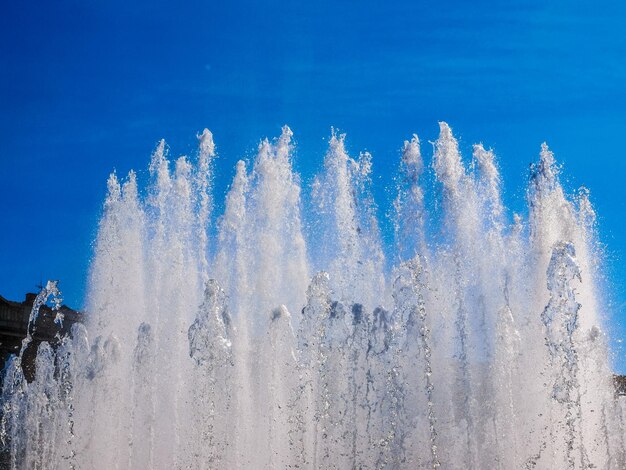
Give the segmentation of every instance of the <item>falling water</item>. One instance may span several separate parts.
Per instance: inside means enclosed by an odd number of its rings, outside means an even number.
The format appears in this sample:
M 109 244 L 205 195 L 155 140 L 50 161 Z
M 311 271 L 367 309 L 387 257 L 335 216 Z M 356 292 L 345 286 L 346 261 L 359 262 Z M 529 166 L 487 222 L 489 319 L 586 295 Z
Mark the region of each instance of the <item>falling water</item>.
M 527 217 L 509 213 L 501 200 L 500 179 L 494 153 L 476 144 L 470 165 L 464 162 L 450 127 L 443 122 L 430 167 L 425 164 L 417 135 L 404 143 L 398 164 L 397 195 L 393 204 L 395 242 L 386 261 L 371 189 L 372 159 L 368 152 L 352 158 L 346 151 L 345 136 L 332 132 L 322 171 L 306 189 L 292 167 L 292 132 L 286 125 L 275 141 L 263 140 L 251 165 L 239 161 L 220 216 L 215 215 L 212 191 L 215 145 L 208 129 L 199 136 L 198 155 L 170 160 L 164 140 L 157 145 L 149 166 L 150 186 L 140 191 L 133 171 L 121 183 L 116 174 L 110 176 L 90 273 L 86 325 L 79 324 L 54 348 L 44 342 L 39 346 L 34 381 L 25 380 L 19 354 L 5 369 L 0 435 L 10 468 L 168 469 L 177 468 L 408 468 L 485 469 L 626 468 L 623 399 L 615 396 L 603 326 L 594 213 L 586 190 L 569 197 L 559 183 L 559 167 L 545 143 L 530 174 Z M 39 307 L 50 300 L 58 311 L 60 295 L 55 283 L 49 283 L 37 297 L 22 352 L 29 346 Z M 427 179 L 434 177 L 436 194 L 426 198 Z

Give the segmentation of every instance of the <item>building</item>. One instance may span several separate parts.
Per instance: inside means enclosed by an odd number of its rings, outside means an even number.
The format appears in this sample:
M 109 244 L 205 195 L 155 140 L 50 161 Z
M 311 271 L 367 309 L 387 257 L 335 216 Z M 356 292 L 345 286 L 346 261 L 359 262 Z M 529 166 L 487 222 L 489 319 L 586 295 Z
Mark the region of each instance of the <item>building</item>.
M 40 309 L 37 321 L 31 328 L 33 340 L 23 354 L 23 367 L 27 380 L 32 380 L 34 376 L 34 362 L 39 344 L 44 341 L 50 343 L 53 348 L 58 345 L 60 339 L 69 334 L 74 323 L 83 321 L 83 314 L 63 305 L 60 310 L 64 317 L 62 324 L 55 323 L 56 313 L 49 306 L 43 305 Z M 3 368 L 11 354 L 19 354 L 22 345 L 22 341 L 26 338 L 31 311 L 37 294 L 27 293 L 23 302 L 12 301 L 0 296 L 0 360 Z M 1 386 L 4 373 L 0 379 Z

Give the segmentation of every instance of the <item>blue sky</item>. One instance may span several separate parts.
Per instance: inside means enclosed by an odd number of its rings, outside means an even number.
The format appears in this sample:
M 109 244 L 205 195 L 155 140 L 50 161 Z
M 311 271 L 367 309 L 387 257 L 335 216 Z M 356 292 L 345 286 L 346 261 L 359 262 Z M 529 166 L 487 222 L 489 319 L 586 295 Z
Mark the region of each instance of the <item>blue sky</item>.
M 194 152 L 196 133 L 206 126 L 214 132 L 219 154 L 216 192 L 218 201 L 229 183 L 236 159 L 251 155 L 261 137 L 278 135 L 285 122 L 293 128 L 297 145 L 296 165 L 306 180 L 320 167 L 331 125 L 348 133 L 347 147 L 353 154 L 365 148 L 373 153 L 379 199 L 384 200 L 397 164 L 401 142 L 417 131 L 423 143 L 436 138 L 439 120 L 449 121 L 468 156 L 471 143 L 480 141 L 496 150 L 504 177 L 506 201 L 513 210 L 522 211 L 529 164 L 536 160 L 541 141 L 547 141 L 565 167 L 565 186 L 572 190 L 584 183 L 589 189 L 599 215 L 602 241 L 607 244 L 615 336 L 624 336 L 626 321 L 626 225 L 623 218 L 626 197 L 624 136 L 626 128 L 626 4 L 565 1 L 494 2 L 257 2 L 73 1 L 62 0 L 51 2 L 3 2 L 0 14 L 0 159 L 3 175 L 0 187 L 0 211 L 4 225 L 0 235 L 0 294 L 17 300 L 45 278 L 60 278 L 68 305 L 82 305 L 86 272 L 109 171 L 144 170 L 156 141 L 164 137 L 175 155 Z M 618 368 L 626 373 L 626 361 L 618 358 Z M 432 154 L 427 144 L 423 149 L 427 158 Z

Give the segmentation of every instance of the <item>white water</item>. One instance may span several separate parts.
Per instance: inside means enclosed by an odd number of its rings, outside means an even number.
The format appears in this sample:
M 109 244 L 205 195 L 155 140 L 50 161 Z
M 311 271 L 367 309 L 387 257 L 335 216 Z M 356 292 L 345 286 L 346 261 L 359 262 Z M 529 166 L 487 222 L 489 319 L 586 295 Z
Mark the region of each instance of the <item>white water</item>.
M 77 325 L 56 351 L 42 343 L 38 351 L 36 380 L 27 384 L 17 357 L 6 370 L 1 437 L 11 456 L 11 468 L 154 469 L 193 468 L 396 468 L 497 469 L 626 468 L 622 403 L 614 395 L 604 333 L 593 213 L 585 191 L 572 198 L 563 193 L 553 155 L 544 144 L 528 185 L 528 217 L 509 214 L 500 197 L 500 179 L 493 153 L 475 145 L 471 166 L 463 162 L 450 128 L 443 122 L 430 167 L 424 164 L 417 135 L 404 144 L 399 165 L 393 258 L 385 262 L 371 190 L 372 159 L 366 152 L 354 159 L 346 153 L 343 136 L 332 134 L 321 174 L 303 196 L 299 176 L 292 171 L 292 134 L 287 126 L 274 142 L 262 141 L 251 169 L 240 161 L 219 219 L 212 215 L 213 137 L 207 129 L 199 138 L 198 157 L 169 161 L 165 142 L 159 144 L 150 161 L 150 187 L 140 192 L 133 172 L 121 183 L 111 174 L 91 269 L 86 326 Z M 423 179 L 432 171 L 437 182 L 436 209 L 425 206 Z M 311 201 L 310 229 L 304 234 L 301 210 L 304 197 Z M 39 295 L 59 303 L 55 284 Z M 210 237 L 212 220 L 217 218 L 217 237 Z

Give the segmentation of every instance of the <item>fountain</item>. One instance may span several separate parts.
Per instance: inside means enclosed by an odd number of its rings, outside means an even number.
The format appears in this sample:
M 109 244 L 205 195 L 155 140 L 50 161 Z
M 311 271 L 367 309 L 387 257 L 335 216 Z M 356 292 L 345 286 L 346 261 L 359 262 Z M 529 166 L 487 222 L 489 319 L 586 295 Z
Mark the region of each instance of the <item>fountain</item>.
M 508 213 L 500 197 L 500 180 L 494 153 L 476 144 L 471 165 L 464 164 L 449 125 L 442 123 L 428 174 L 417 135 L 403 145 L 394 204 L 394 247 L 385 258 L 371 188 L 372 159 L 368 152 L 352 159 L 344 145 L 344 136 L 333 132 L 321 174 L 316 177 L 304 213 L 301 181 L 292 168 L 292 132 L 287 126 L 275 141 L 262 140 L 251 168 L 240 160 L 214 232 L 212 188 L 215 145 L 208 129 L 199 136 L 198 156 L 170 161 L 166 144 L 161 140 L 151 158 L 149 188 L 140 191 L 133 171 L 121 183 L 114 173 L 110 178 L 90 273 L 86 325 L 76 324 L 55 350 L 43 343 L 39 349 L 34 380 L 25 380 L 18 355 L 6 366 L 0 435 L 10 469 L 330 468 L 527 469 L 626 468 L 625 401 L 615 395 L 603 322 L 594 213 L 585 190 L 573 197 L 565 194 L 559 182 L 559 168 L 545 143 L 530 175 L 527 216 Z M 41 291 L 36 303 L 60 305 L 58 288 L 53 282 Z M 435 177 L 437 204 L 426 204 L 424 179 Z

